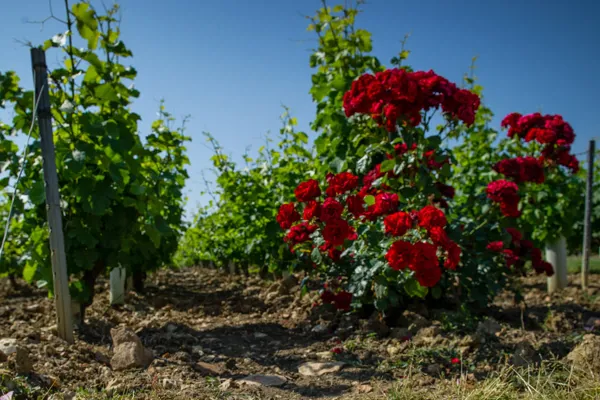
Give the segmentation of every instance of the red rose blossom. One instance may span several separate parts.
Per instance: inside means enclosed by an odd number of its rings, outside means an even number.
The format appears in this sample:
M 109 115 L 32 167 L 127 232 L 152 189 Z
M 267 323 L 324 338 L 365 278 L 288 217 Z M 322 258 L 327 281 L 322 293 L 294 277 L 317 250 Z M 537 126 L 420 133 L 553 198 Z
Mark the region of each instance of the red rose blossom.
M 297 187 L 294 192 L 296 197 L 298 201 L 303 202 L 312 200 L 321 195 L 321 191 L 319 185 L 317 181 L 313 179 L 308 180 L 308 181 L 300 183 Z
M 329 186 L 326 191 L 327 195 L 331 197 L 338 195 L 343 194 L 354 189 L 358 187 L 359 181 L 359 177 L 348 172 L 343 172 L 333 176 L 328 180 Z
M 285 203 L 280 206 L 276 219 L 282 229 L 286 230 L 290 228 L 293 223 L 297 222 L 301 218 L 299 213 L 295 209 L 295 205 L 292 203 Z
M 397 270 L 401 270 L 407 268 L 412 258 L 411 254 L 413 246 L 410 242 L 399 240 L 392 244 L 385 257 L 389 264 L 392 269 Z
M 433 206 L 430 205 L 426 206 L 418 212 L 418 224 L 422 227 L 429 231 L 432 228 L 437 226 L 443 228 L 447 223 L 446 218 L 443 211 Z
M 385 229 L 385 233 L 394 236 L 400 237 L 404 235 L 412 226 L 413 221 L 409 214 L 405 212 L 400 211 L 389 215 L 385 217 L 384 222 Z
M 341 217 L 344 208 L 342 204 L 333 198 L 330 197 L 325 200 L 322 205 L 320 211 L 320 217 L 322 221 L 326 222 L 338 219 Z
M 355 230 L 350 226 L 346 220 L 340 219 L 335 219 L 327 222 L 324 229 L 322 233 L 325 240 L 329 246 L 339 246 L 343 245 L 346 239 L 351 240 L 355 240 L 357 237 Z

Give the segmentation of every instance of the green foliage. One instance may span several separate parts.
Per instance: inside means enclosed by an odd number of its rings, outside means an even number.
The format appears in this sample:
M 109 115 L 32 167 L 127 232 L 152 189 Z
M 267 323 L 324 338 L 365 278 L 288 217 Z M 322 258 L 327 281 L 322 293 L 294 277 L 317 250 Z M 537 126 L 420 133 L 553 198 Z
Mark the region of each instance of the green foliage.
M 183 202 L 182 191 L 187 175 L 184 143 L 190 139 L 183 135 L 183 129 L 171 129 L 172 118 L 160 104 L 160 119 L 153 123 L 152 132 L 143 143 L 138 131 L 140 116 L 131 111 L 130 104 L 140 94 L 130 83 L 138 74 L 133 67 L 121 64 L 133 54 L 119 38 L 120 30 L 115 16 L 119 8 L 116 4 L 101 15 L 86 1 L 74 5 L 68 13 L 69 24 L 73 21 L 81 38 L 86 41 L 88 47 L 78 48 L 73 45 L 72 30 L 67 31 L 68 41 L 48 40 L 43 47 L 63 54 L 62 65 L 48 72 L 57 170 L 58 174 L 68 271 L 72 279 L 71 292 L 82 304 L 90 304 L 95 278 L 107 269 L 123 266 L 129 270 L 151 270 L 167 264 L 176 247 L 182 223 Z M 35 125 L 26 160 L 27 167 L 17 186 L 18 191 L 28 196 L 17 199 L 7 247 L 7 258 L 2 260 L 0 271 L 11 272 L 20 270 L 28 281 L 41 280 L 51 283 L 52 278 L 49 255 L 43 179 L 38 129 Z M 15 73 L 9 72 L 0 76 L 0 101 L 13 107 L 15 115 L 10 126 L 2 123 L 0 130 L 0 157 L 5 170 L 14 179 L 20 164 L 17 148 L 8 136 L 28 132 L 33 116 L 33 93 L 20 88 Z M 50 293 L 54 286 L 47 284 Z
M 221 146 L 208 132 L 204 134 L 215 152 L 212 158 L 216 180 L 216 190 L 207 189 L 212 198 L 208 205 L 199 210 L 190 229 L 185 233 L 175 259 L 177 265 L 196 265 L 212 261 L 215 266 L 226 267 L 230 261 L 245 269 L 249 266 L 264 267 L 271 271 L 278 271 L 295 268 L 294 260 L 286 246 L 282 244 L 282 234 L 275 219 L 279 203 L 290 201 L 293 197 L 293 190 L 304 178 L 312 166 L 312 153 L 307 149 L 308 137 L 304 132 L 297 132 L 294 128 L 297 122 L 286 109 L 281 118 L 283 125 L 279 133 L 279 141 L 275 148 L 271 148 L 272 139 L 267 136 L 265 145 L 260 148 L 255 160 L 247 152 L 243 155 L 244 165 L 241 169 L 223 153 Z

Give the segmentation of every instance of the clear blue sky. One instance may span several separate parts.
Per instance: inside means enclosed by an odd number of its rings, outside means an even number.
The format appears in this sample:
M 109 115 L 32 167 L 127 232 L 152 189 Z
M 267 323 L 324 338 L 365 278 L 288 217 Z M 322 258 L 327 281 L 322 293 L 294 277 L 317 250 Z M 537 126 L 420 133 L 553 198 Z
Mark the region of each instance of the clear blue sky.
M 210 152 L 201 133 L 209 130 L 236 160 L 248 145 L 255 150 L 262 145 L 262 137 L 268 130 L 275 134 L 280 127 L 281 104 L 289 105 L 301 128 L 314 138 L 308 127 L 316 111 L 309 94 L 311 70 L 307 60 L 316 42 L 314 33 L 305 31 L 309 22 L 302 15 L 312 15 L 320 6 L 320 0 L 210 1 L 179 0 L 173 1 L 121 0 L 123 16 L 122 38 L 135 55 L 132 61 L 139 73 L 136 86 L 142 93 L 132 108 L 142 116 L 141 132 L 146 135 L 156 114 L 159 98 L 165 98 L 167 109 L 179 117 L 191 114 L 187 132 L 194 140 L 188 147 L 192 164 L 187 189 L 190 211 L 206 199 L 198 194 L 204 187 L 199 173 L 210 166 Z M 559 113 L 573 126 L 577 135 L 574 152 L 584 151 L 591 136 L 600 136 L 600 123 L 598 119 L 600 84 L 600 28 L 597 18 L 600 13 L 600 2 L 595 0 L 561 1 L 524 0 L 488 1 L 464 0 L 423 2 L 370 0 L 356 23 L 373 34 L 374 52 L 386 66 L 400 48 L 400 41 L 406 33 L 412 33 L 407 46 L 412 51 L 408 62 L 416 69 L 432 69 L 453 81 L 460 81 L 474 56 L 478 56 L 477 74 L 484 89 L 485 99 L 496 115 L 497 126 L 501 117 L 512 111 Z M 28 40 L 36 44 L 66 29 L 58 23 L 50 21 L 43 26 L 26 24 L 25 20 L 40 20 L 49 15 L 48 0 L 2 0 L 2 22 L 0 26 L 0 71 L 15 70 L 22 78 L 23 86 L 31 88 L 30 51 L 14 40 Z M 56 15 L 64 17 L 64 1 L 51 0 Z

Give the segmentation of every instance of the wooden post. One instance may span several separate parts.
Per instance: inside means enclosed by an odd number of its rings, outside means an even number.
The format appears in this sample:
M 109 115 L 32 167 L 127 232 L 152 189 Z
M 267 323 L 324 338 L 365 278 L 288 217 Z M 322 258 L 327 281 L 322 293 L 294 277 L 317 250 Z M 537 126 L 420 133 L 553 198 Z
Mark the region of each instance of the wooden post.
M 35 87 L 35 98 L 41 93 L 37 112 L 37 116 L 40 132 L 41 149 L 43 162 L 43 172 L 45 184 L 45 191 L 50 238 L 49 239 L 50 245 L 58 335 L 70 344 L 74 342 L 71 308 L 71 300 L 69 291 L 66 259 L 59 194 L 57 173 L 56 169 L 49 95 L 46 59 L 44 50 L 37 48 L 31 48 L 31 56 Z
M 546 252 L 546 260 L 553 265 L 554 275 L 547 278 L 548 289 L 548 293 L 553 293 L 566 287 L 568 283 L 567 272 L 567 257 L 566 240 L 564 237 L 560 237 L 556 242 L 547 244 L 545 254 Z
M 111 305 L 117 305 L 124 304 L 125 297 L 126 279 L 127 276 L 125 268 L 120 267 L 114 268 L 110 271 L 110 281 L 109 279 L 110 286 L 109 297 L 109 301 Z
M 581 281 L 582 289 L 587 289 L 589 281 L 589 261 L 591 249 L 591 217 L 593 197 L 592 191 L 593 187 L 593 172 L 595 153 L 595 140 L 590 140 L 588 152 L 588 164 L 586 189 L 585 208 L 584 231 L 583 258 L 581 272 Z

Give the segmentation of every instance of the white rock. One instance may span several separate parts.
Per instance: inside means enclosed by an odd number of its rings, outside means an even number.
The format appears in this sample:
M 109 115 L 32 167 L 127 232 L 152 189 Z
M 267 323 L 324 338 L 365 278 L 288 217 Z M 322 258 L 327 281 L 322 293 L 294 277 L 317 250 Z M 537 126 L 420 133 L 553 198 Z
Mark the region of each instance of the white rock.
M 308 376 L 319 376 L 327 374 L 339 372 L 344 366 L 346 364 L 342 362 L 306 362 L 299 366 L 298 370 L 301 375 Z
M 286 378 L 280 375 L 250 375 L 236 381 L 241 384 L 246 384 L 254 386 L 281 386 L 288 382 Z
M 5 339 L 0 339 L 0 351 L 2 351 L 7 356 L 16 352 L 17 350 L 17 339 L 9 338 L 3 338 Z

